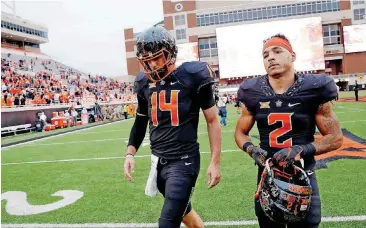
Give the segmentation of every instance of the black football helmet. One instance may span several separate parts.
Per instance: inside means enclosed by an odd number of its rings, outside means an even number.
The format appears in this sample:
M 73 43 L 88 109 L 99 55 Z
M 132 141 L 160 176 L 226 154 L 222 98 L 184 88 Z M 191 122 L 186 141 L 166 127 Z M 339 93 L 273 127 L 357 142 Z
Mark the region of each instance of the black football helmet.
M 291 222 L 297 222 L 303 220 L 306 216 L 310 207 L 312 191 L 309 178 L 304 170 L 294 164 L 289 164 L 288 166 L 280 167 L 275 167 L 271 161 L 271 159 L 268 159 L 265 164 L 265 168 L 262 174 L 255 197 L 259 202 L 265 214 L 273 221 L 284 224 Z
M 155 26 L 148 29 L 144 31 L 138 36 L 137 41 L 137 58 L 144 69 L 144 74 L 149 77 L 150 80 L 154 82 L 161 81 L 172 73 L 168 68 L 170 65 L 175 64 L 175 62 L 178 50 L 175 41 L 174 37 L 163 27 L 159 26 Z M 160 58 L 163 57 L 165 63 L 157 68 L 153 69 L 149 66 L 148 61 Z

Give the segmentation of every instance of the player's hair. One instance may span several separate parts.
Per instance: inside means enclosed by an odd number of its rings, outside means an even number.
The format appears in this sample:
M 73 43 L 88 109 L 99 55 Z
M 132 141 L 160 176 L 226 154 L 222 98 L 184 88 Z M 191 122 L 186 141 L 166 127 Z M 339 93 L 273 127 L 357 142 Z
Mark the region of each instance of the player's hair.
M 265 40 L 263 40 L 263 44 L 267 42 L 269 40 L 273 38 L 280 38 L 286 41 L 290 44 L 290 45 L 292 49 L 292 46 L 289 40 L 285 35 L 279 33 L 277 34 L 276 34 L 270 37 Z

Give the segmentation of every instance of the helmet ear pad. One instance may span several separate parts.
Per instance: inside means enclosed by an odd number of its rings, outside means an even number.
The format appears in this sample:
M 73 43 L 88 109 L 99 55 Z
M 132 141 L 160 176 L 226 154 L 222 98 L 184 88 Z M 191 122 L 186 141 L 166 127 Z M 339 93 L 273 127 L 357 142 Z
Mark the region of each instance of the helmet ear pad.
M 256 196 L 266 216 L 275 222 L 285 224 L 291 222 L 298 222 L 305 218 L 310 207 L 312 191 L 309 178 L 308 177 L 304 170 L 297 166 L 293 165 L 286 167 L 277 167 L 268 159 L 264 170 L 262 174 L 261 179 Z

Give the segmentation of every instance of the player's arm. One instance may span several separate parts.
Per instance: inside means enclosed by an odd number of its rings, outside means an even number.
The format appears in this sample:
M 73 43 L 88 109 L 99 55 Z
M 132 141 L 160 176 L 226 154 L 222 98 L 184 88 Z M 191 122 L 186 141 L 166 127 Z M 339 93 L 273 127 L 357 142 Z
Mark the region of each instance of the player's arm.
M 148 104 L 146 100 L 138 95 L 137 94 L 138 106 L 136 112 L 136 117 L 133 125 L 131 129 L 128 144 L 126 155 L 130 155 L 134 156 L 139 148 L 146 134 L 146 130 L 148 123 Z
M 135 171 L 134 170 L 134 160 L 133 158 L 140 146 L 145 136 L 148 123 L 148 106 L 147 101 L 139 96 L 137 96 L 138 100 L 138 106 L 135 120 L 130 132 L 129 140 L 127 148 L 126 157 L 124 167 L 124 172 L 126 177 L 131 181 L 133 181 L 133 179 L 130 173 Z
M 207 129 L 209 138 L 211 153 L 211 161 L 207 172 L 209 188 L 212 188 L 220 182 L 221 175 L 220 166 L 221 142 L 221 127 L 218 120 L 215 103 L 214 93 L 211 83 L 201 88 L 198 94 L 199 101 L 205 117 L 207 124 Z
M 246 143 L 251 142 L 251 140 L 249 136 L 249 133 L 253 126 L 255 122 L 254 116 L 249 112 L 244 104 L 242 104 L 242 113 L 237 122 L 235 132 L 234 134 L 237 145 L 240 149 L 243 149 L 243 145 Z
M 332 100 L 321 105 L 316 115 L 316 124 L 320 132 L 323 136 L 312 143 L 315 148 L 315 155 L 326 153 L 337 149 L 341 147 L 343 142 L 343 135 L 341 129 L 340 124 L 335 114 L 332 109 L 333 105 Z
M 275 162 L 279 163 L 282 161 L 288 161 L 297 160 L 301 158 L 311 157 L 332 151 L 337 149 L 342 146 L 343 140 L 343 135 L 341 130 L 339 121 L 332 110 L 332 101 L 328 101 L 320 106 L 315 116 L 316 124 L 319 130 L 323 136 L 319 139 L 316 139 L 314 142 L 302 145 L 295 145 L 289 148 L 282 149 L 274 154 L 273 157 Z
M 249 133 L 253 126 L 255 122 L 255 119 L 253 115 L 249 112 L 244 103 L 242 103 L 242 113 L 237 122 L 236 129 L 234 135 L 237 146 L 244 151 L 255 160 L 258 165 L 264 166 L 264 163 L 267 155 L 267 151 L 253 145 L 249 136 Z

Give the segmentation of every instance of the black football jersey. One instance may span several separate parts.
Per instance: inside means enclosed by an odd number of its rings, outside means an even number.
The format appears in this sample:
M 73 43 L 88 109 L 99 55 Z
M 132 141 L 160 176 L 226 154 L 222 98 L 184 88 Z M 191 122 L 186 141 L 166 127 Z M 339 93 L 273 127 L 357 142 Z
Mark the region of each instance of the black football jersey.
M 238 100 L 245 104 L 248 110 L 255 118 L 259 132 L 260 140 L 260 147 L 269 152 L 268 157 L 270 157 L 281 148 L 286 148 L 295 145 L 300 145 L 310 143 L 314 141 L 315 127 L 316 127 L 315 118 L 319 106 L 324 103 L 335 99 L 337 95 L 337 91 L 335 83 L 333 79 L 325 75 L 297 74 L 295 82 L 284 94 L 276 94 L 273 90 L 269 83 L 267 75 L 256 78 L 245 80 L 240 86 L 238 93 Z M 313 157 L 305 162 L 305 168 L 311 168 L 315 161 Z
M 150 83 L 144 74 L 140 73 L 137 77 L 135 83 L 135 91 L 139 101 L 138 112 L 149 116 L 149 128 L 151 149 L 153 154 L 159 157 L 167 159 L 178 159 L 187 158 L 199 154 L 199 145 L 197 141 L 197 134 L 199 119 L 200 104 L 198 98 L 198 91 L 204 86 L 214 83 L 213 72 L 206 63 L 200 62 L 186 62 L 180 66 L 168 77 L 162 81 L 154 83 Z

